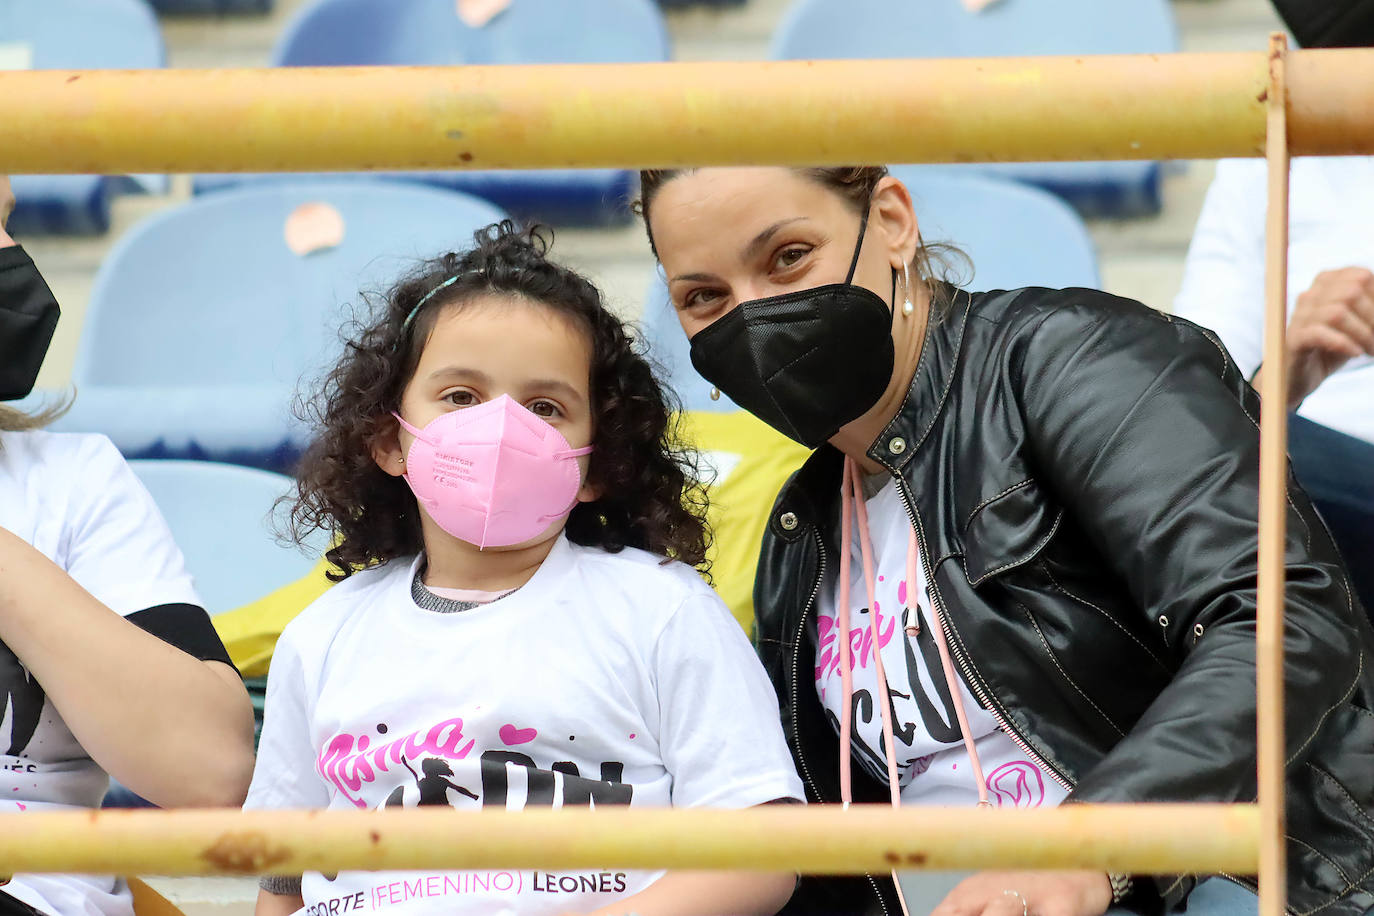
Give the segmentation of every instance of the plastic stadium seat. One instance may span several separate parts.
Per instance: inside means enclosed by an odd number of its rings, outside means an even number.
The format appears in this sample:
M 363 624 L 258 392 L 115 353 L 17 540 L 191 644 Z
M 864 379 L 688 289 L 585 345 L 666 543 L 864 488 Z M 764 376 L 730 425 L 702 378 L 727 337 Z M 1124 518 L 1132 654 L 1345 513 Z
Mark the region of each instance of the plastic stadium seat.
M 264 13 L 270 12 L 273 7 L 273 0 L 150 0 L 151 5 L 160 13 L 171 15 L 200 15 L 219 14 Z
M 71 411 L 53 425 L 55 429 L 105 432 L 128 458 L 202 458 L 281 469 L 290 465 L 303 443 L 304 431 L 291 420 L 291 394 L 302 379 L 315 379 L 340 353 L 339 334 L 362 290 L 382 289 L 422 258 L 470 246 L 473 231 L 505 216 L 491 204 L 453 191 L 380 182 L 310 183 L 251 186 L 201 198 L 146 219 L 118 242 L 97 274 L 73 371 L 78 395 Z M 328 203 L 343 219 L 343 239 L 337 246 L 298 256 L 285 243 L 284 228 L 288 215 L 309 203 Z
M 309 551 L 279 541 L 275 520 L 284 518 L 286 510 L 273 508 L 279 498 L 291 492 L 293 482 L 289 477 L 251 468 L 202 461 L 136 460 L 129 464 L 150 492 L 169 525 L 207 610 L 213 615 L 242 606 L 308 574 L 318 560 L 319 546 Z
M 1009 289 L 1027 286 L 1068 287 L 1098 287 L 1099 276 L 1094 244 L 1080 216 L 1058 198 L 1037 188 L 1002 179 L 931 166 L 895 166 L 891 172 L 906 184 L 912 195 L 922 237 L 925 241 L 951 243 L 970 257 L 973 275 L 958 278 L 964 288 L 972 290 Z M 691 366 L 688 342 L 677 321 L 660 274 L 650 291 L 641 322 L 653 355 L 664 367 L 668 380 L 688 410 L 718 412 L 739 410 L 727 396 L 713 402 L 709 397 L 710 386 Z
M 663 16 L 651 0 L 516 0 L 482 28 L 470 28 L 457 16 L 454 0 L 319 0 L 305 8 L 288 27 L 274 53 L 274 64 L 285 66 L 385 65 L 471 65 L 545 63 L 624 63 L 668 60 L 669 42 Z M 627 203 L 633 192 L 633 173 L 626 170 L 544 170 L 413 173 L 394 176 L 447 186 L 489 199 L 517 216 L 567 224 L 605 224 L 628 219 Z M 201 193 L 244 180 L 242 175 L 199 176 L 194 189 Z
M 165 53 L 159 26 L 151 9 L 139 0 L 0 0 L 0 68 L 63 69 L 144 69 L 164 67 Z M 17 235 L 49 233 L 72 234 L 99 234 L 109 228 L 111 183 L 105 176 L 14 176 L 13 183 L 18 205 L 9 222 L 10 231 Z
M 961 0 L 796 0 L 775 34 L 772 54 L 775 59 L 1002 57 L 1007 56 L 1170 53 L 1179 49 L 1175 24 L 1169 0 L 1000 0 L 977 14 L 969 12 Z M 1160 166 L 1156 162 L 1013 163 L 981 164 L 961 167 L 1030 182 L 1062 195 L 1086 216 L 1128 217 L 1156 213 L 1160 206 Z

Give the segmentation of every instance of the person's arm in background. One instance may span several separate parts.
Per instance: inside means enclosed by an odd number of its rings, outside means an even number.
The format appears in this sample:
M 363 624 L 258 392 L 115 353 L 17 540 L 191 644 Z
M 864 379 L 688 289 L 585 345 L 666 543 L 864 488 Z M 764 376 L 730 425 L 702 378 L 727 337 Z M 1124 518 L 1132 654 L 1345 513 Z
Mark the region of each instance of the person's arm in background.
M 156 509 L 117 454 L 83 454 L 79 486 L 85 486 L 89 512 L 74 521 L 72 560 L 66 571 L 11 531 L 0 528 L 0 638 L 38 682 L 90 757 L 129 789 L 162 806 L 237 806 L 245 796 L 253 763 L 251 702 L 237 672 L 228 664 L 196 658 L 189 647 L 202 647 L 227 659 L 204 610 L 188 604 L 152 602 L 146 607 L 135 600 L 145 583 L 152 595 L 160 574 L 171 568 L 184 577 L 180 558 Z M 136 601 L 129 620 L 92 596 L 74 577 L 101 584 Z M 8 179 L 0 175 L 0 250 L 14 244 L 2 226 L 15 203 Z M 20 292 L 38 287 L 50 298 L 35 268 L 31 281 L 16 284 Z
M 1261 160 L 1222 160 L 1207 194 L 1187 256 L 1182 286 L 1173 313 L 1217 332 L 1238 366 L 1257 389 L 1260 384 L 1264 298 L 1265 167 Z M 1299 295 L 1290 315 L 1285 342 L 1289 362 L 1288 407 L 1292 409 L 1351 358 L 1374 353 L 1374 273 L 1362 267 L 1339 267 L 1319 273 L 1310 287 Z

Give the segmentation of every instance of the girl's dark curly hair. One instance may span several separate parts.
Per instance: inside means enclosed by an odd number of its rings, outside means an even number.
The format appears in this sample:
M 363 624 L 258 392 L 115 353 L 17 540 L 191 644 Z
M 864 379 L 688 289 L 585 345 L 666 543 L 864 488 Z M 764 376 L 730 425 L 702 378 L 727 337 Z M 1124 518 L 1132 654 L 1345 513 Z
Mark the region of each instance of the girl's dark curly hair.
M 328 575 L 337 582 L 359 570 L 420 551 L 423 546 L 418 505 L 405 480 L 385 473 L 373 462 L 373 444 L 397 431 L 394 417 L 440 312 L 492 293 L 532 300 L 568 317 L 585 330 L 592 346 L 590 390 L 594 449 L 590 456 L 588 480 L 602 495 L 594 501 L 575 505 L 564 529 L 572 542 L 614 552 L 634 546 L 703 568 L 709 536 L 705 521 L 706 496 L 697 481 L 696 453 L 678 439 L 676 399 L 657 380 L 650 363 L 587 279 L 547 259 L 552 233 L 538 226 L 523 232 L 508 220 L 475 232 L 473 249 L 426 262 L 391 288 L 377 314 L 354 323 L 342 360 L 325 378 L 315 398 L 302 406 L 318 431 L 300 463 L 289 533 L 298 542 L 317 529 L 331 534 L 335 545 L 325 555 L 336 570 Z M 419 301 L 448 280 L 452 282 L 429 299 L 407 328 L 404 323 Z

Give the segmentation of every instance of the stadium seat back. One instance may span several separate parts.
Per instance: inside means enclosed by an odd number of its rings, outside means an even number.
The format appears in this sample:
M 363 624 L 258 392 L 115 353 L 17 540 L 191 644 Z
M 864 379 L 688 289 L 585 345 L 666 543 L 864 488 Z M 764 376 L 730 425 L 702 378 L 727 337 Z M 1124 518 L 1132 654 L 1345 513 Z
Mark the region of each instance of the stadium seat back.
M 868 59 L 1005 57 L 1048 55 L 1156 54 L 1178 51 L 1177 30 L 1169 0 L 1000 0 L 978 12 L 969 11 L 962 0 L 842 0 L 796 0 L 774 34 L 772 56 L 776 59 Z M 997 163 L 971 165 L 959 168 L 1036 184 L 1065 198 L 1086 216 L 1131 217 L 1156 213 L 1160 208 L 1160 165 L 1154 162 L 1119 161 L 1115 162 Z
M 367 315 L 359 290 L 381 290 L 420 259 L 471 246 L 473 231 L 503 217 L 491 204 L 455 192 L 380 182 L 319 183 L 257 185 L 198 198 L 146 220 L 122 239 L 97 274 L 73 374 L 77 386 L 188 386 L 192 388 L 290 386 L 317 376 L 341 353 L 340 329 L 351 314 Z M 325 205 L 342 219 L 341 243 L 300 255 L 288 247 L 284 231 L 288 218 L 307 205 Z M 211 420 L 216 404 L 202 405 Z
M 291 478 L 259 470 L 210 462 L 167 460 L 136 460 L 129 463 L 157 503 L 185 557 L 199 595 L 212 615 L 234 609 L 304 577 L 316 563 L 321 551 L 318 537 L 309 549 L 301 549 L 278 542 L 275 521 L 283 518 L 286 510 L 274 508 L 278 499 L 292 491 Z

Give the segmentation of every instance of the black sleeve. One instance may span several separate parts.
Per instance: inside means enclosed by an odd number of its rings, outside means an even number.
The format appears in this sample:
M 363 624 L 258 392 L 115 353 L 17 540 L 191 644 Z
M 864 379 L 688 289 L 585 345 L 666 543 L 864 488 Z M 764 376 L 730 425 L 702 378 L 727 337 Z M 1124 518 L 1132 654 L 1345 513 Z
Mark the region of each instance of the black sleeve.
M 188 604 L 177 603 L 160 605 L 128 614 L 125 618 L 145 631 L 202 661 L 217 661 L 235 667 L 207 612 L 199 606 Z

